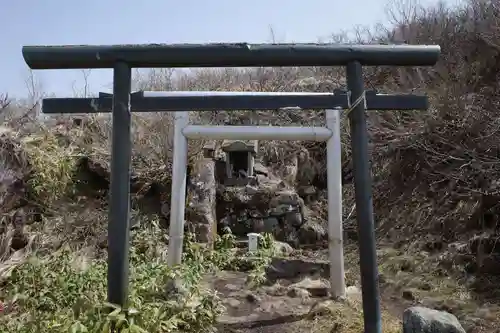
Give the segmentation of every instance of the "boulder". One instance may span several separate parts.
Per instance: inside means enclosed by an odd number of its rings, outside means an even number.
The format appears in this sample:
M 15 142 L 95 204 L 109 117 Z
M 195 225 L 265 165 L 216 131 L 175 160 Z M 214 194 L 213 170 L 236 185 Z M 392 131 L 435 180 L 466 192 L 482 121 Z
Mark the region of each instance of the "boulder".
M 405 310 L 403 316 L 403 333 L 464 333 L 466 332 L 457 319 L 453 314 L 424 307 L 417 306 L 415 307 L 411 307 Z

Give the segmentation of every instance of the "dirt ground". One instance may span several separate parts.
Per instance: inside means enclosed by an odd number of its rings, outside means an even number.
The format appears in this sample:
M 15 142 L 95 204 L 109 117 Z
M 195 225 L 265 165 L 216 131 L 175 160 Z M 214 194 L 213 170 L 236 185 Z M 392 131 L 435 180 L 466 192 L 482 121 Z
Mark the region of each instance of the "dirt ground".
M 252 289 L 247 286 L 247 273 L 237 272 L 223 272 L 215 276 L 207 277 L 205 283 L 218 291 L 226 307 L 226 312 L 220 320 L 218 328 L 220 332 L 238 332 L 281 333 L 310 331 L 314 333 L 339 332 L 363 332 L 361 289 L 359 278 L 359 264 L 356 246 L 346 246 L 346 269 L 347 297 L 343 300 L 331 300 L 328 294 L 329 285 L 328 278 L 329 267 L 326 250 L 310 251 L 296 251 L 290 258 L 273 260 L 267 272 L 268 280 L 265 284 Z M 384 332 L 400 332 L 402 312 L 411 305 L 419 305 L 450 312 L 457 316 L 467 332 L 497 332 L 500 315 L 500 308 L 493 302 L 487 302 L 472 293 L 454 277 L 436 269 L 434 257 L 421 253 L 409 255 L 388 247 L 378 249 L 382 314 Z

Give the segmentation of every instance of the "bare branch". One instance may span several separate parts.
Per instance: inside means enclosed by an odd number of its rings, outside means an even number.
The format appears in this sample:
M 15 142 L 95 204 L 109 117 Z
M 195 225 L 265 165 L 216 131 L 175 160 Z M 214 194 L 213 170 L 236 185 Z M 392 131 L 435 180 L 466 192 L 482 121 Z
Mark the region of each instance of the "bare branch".
M 2 113 L 7 110 L 7 109 L 11 103 L 12 102 L 7 93 L 3 94 L 0 94 L 0 113 Z

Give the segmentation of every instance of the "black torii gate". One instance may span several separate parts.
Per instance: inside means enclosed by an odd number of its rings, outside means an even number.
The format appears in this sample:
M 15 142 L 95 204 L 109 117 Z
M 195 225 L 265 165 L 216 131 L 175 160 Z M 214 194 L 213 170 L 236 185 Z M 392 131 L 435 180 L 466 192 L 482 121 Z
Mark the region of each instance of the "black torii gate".
M 130 159 L 131 151 L 130 112 L 173 111 L 237 109 L 277 109 L 291 106 L 312 109 L 329 109 L 337 107 L 351 110 L 349 115 L 359 239 L 362 294 L 365 332 L 381 333 L 381 324 L 375 232 L 373 217 L 372 190 L 368 151 L 368 137 L 364 110 L 386 110 L 427 109 L 427 97 L 407 95 L 379 95 L 373 92 L 365 92 L 362 74 L 362 66 L 432 66 L 437 62 L 440 52 L 440 46 L 385 45 L 293 44 L 258 44 L 236 43 L 232 44 L 159 44 L 94 46 L 90 45 L 54 46 L 24 46 L 22 52 L 27 65 L 32 69 L 65 69 L 110 68 L 114 69 L 113 84 L 113 94 L 102 94 L 97 98 L 50 98 L 43 101 L 43 113 L 85 113 L 112 112 L 112 140 L 111 181 L 108 238 L 108 301 L 125 306 L 128 292 L 129 206 Z M 346 66 L 348 92 L 337 92 L 331 95 L 313 96 L 277 96 L 231 96 L 147 97 L 141 92 L 131 93 L 131 68 L 184 67 L 248 67 L 252 66 Z

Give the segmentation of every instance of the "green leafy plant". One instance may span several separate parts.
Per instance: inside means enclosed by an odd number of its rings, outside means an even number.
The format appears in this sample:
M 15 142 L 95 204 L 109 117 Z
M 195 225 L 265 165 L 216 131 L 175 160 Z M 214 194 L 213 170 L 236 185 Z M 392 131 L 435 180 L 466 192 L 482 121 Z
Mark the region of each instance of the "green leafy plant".
M 273 257 L 277 255 L 276 250 L 274 246 L 275 241 L 273 235 L 269 233 L 263 233 L 259 238 L 259 244 L 257 253 L 250 254 L 252 263 L 252 268 L 249 273 L 247 280 L 250 287 L 256 287 L 266 282 L 267 278 L 266 273 L 266 269 L 269 265 Z
M 224 309 L 217 294 L 203 287 L 200 282 L 204 273 L 218 269 L 220 264 L 225 265 L 229 259 L 216 251 L 212 251 L 192 241 L 192 237 L 188 235 L 186 243 L 183 264 L 176 267 L 169 267 L 160 254 L 165 247 L 165 235 L 157 223 L 149 223 L 150 227 L 133 231 L 130 258 L 131 263 L 130 274 L 131 284 L 128 308 L 122 308 L 105 303 L 107 286 L 106 281 L 107 264 L 105 258 L 93 258 L 84 269 L 75 264 L 75 253 L 65 248 L 42 259 L 34 257 L 16 268 L 12 272 L 4 281 L 4 286 L 0 291 L 0 298 L 4 303 L 4 311 L 0 318 L 0 331 L 17 333 L 52 332 L 96 333 L 117 332 L 177 332 L 181 331 L 196 332 L 204 332 L 214 325 L 217 318 Z M 181 282 L 183 291 L 171 296 L 166 293 L 166 285 L 173 280 Z M 231 245 L 229 239 L 219 240 L 219 244 Z M 220 248 L 221 253 L 230 249 Z
M 44 132 L 39 135 L 26 137 L 23 141 L 24 148 L 29 157 L 31 169 L 31 176 L 28 182 L 35 197 L 43 198 L 45 204 L 49 204 L 66 195 L 73 190 L 73 175 L 75 168 L 76 159 L 72 147 L 65 147 L 63 142 L 54 134 L 49 132 Z

